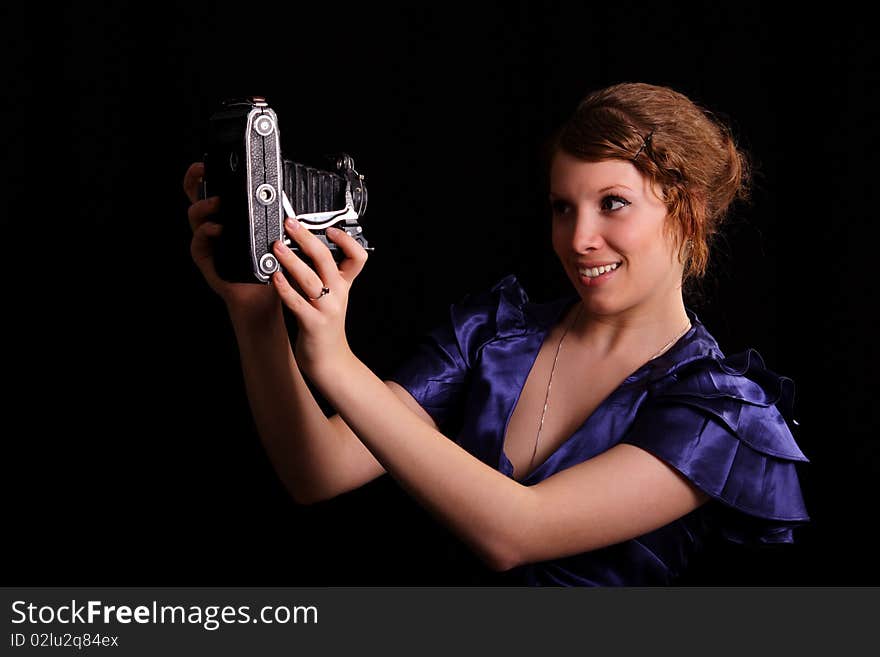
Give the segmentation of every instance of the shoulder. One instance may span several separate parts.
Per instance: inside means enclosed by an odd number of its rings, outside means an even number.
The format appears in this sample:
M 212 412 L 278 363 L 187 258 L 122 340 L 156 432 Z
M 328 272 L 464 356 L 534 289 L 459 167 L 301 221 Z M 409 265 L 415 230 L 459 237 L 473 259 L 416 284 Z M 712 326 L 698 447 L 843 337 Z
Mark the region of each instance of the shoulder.
M 524 310 L 529 302 L 528 295 L 515 274 L 508 274 L 487 288 L 467 293 L 461 299 L 449 305 L 450 316 L 454 324 L 476 321 L 493 329 L 512 328 L 522 323 Z
M 437 327 L 433 332 L 435 337 L 455 338 L 462 354 L 469 360 L 478 355 L 481 348 L 487 343 L 528 334 L 543 330 L 567 298 L 539 304 L 531 302 L 525 289 L 515 274 L 507 274 L 485 289 L 470 292 L 457 301 L 449 305 L 448 321 Z
M 736 542 L 792 542 L 792 527 L 809 519 L 804 503 L 796 465 L 809 462 L 793 436 L 798 424 L 793 416 L 795 387 L 793 380 L 769 370 L 758 352 L 752 349 L 727 357 L 713 348 L 702 355 L 696 354 L 652 379 L 647 386 L 647 394 L 625 441 L 640 446 L 672 464 L 712 497 L 719 501 L 729 518 L 721 529 L 726 538 Z
M 808 460 L 795 442 L 791 429 L 799 425 L 794 416 L 795 383 L 791 378 L 779 375 L 766 367 L 764 360 L 756 350 L 750 349 L 728 357 L 715 352 L 685 363 L 665 377 L 649 384 L 646 402 L 655 406 L 673 406 L 682 405 L 697 409 L 715 418 L 733 433 L 753 448 L 775 456 L 801 461 Z

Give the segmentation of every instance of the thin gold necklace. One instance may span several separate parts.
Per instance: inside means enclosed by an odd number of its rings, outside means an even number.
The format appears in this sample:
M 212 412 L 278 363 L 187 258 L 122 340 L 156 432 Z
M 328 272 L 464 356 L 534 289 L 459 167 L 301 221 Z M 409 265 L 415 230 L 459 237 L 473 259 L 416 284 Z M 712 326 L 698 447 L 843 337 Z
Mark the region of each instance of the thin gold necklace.
M 543 409 L 531 459 L 530 458 L 529 472 L 531 472 L 538 446 L 541 432 L 543 428 L 545 417 L 549 402 L 552 380 L 555 370 L 560 350 L 565 337 L 570 329 L 578 319 L 583 306 L 581 303 L 573 319 L 566 328 L 561 337 L 557 347 L 548 382 Z
M 558 343 L 548 382 L 540 423 L 537 434 L 532 455 L 529 466 L 529 471 L 531 473 L 538 447 L 541 432 L 543 428 L 545 417 L 549 404 L 552 381 L 562 344 L 569 330 L 577 321 L 583 306 L 581 303 L 573 319 L 566 328 Z M 654 359 L 662 354 L 683 336 L 692 326 L 689 320 L 684 330 L 679 333 L 656 353 L 647 360 L 649 361 Z
M 688 319 L 688 323 L 684 330 L 678 334 L 648 360 L 652 360 L 656 358 L 666 351 L 686 333 L 692 328 L 691 322 Z

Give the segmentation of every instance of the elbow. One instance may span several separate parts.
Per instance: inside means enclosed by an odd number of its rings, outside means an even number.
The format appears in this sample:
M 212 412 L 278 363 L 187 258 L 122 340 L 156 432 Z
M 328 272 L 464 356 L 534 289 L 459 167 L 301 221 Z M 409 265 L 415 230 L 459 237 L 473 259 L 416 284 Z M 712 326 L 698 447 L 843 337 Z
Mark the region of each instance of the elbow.
M 536 515 L 536 507 L 531 496 L 531 492 L 527 492 L 528 496 L 522 503 L 517 505 L 516 517 L 511 517 L 508 522 L 495 527 L 494 537 L 487 537 L 488 532 L 482 532 L 483 540 L 480 546 L 480 556 L 484 564 L 492 571 L 498 573 L 503 573 L 532 562 L 532 543 L 534 539 L 534 523 L 533 519 Z
M 521 556 L 519 551 L 510 543 L 486 549 L 480 556 L 483 562 L 488 568 L 494 572 L 501 573 L 509 571 L 525 563 Z
M 311 506 L 327 500 L 332 499 L 332 496 L 301 496 L 303 495 L 296 496 L 290 495 L 295 505 L 300 506 Z
M 295 505 L 300 506 L 310 506 L 321 500 L 315 498 L 305 497 L 301 495 L 297 495 L 291 494 L 290 496 Z
M 507 572 L 521 564 L 513 560 L 505 560 L 494 560 L 486 562 L 492 572 L 501 573 Z
M 491 570 L 497 573 L 504 573 L 526 564 L 526 561 L 518 557 L 511 555 L 504 555 L 495 559 L 490 566 Z
M 289 484 L 285 486 L 290 497 L 295 504 L 299 506 L 310 506 L 333 498 L 335 494 L 311 488 L 300 486 L 293 486 Z

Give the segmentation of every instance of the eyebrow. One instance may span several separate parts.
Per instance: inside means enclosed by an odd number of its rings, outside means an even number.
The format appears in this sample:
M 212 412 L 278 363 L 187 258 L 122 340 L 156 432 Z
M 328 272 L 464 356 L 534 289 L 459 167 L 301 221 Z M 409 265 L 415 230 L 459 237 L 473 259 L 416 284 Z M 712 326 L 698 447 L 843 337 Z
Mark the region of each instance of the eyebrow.
M 614 184 L 603 188 L 596 193 L 602 193 L 609 190 L 616 188 L 621 188 L 626 189 L 630 191 L 634 191 L 627 186 L 620 184 Z M 550 194 L 551 197 L 558 197 L 560 196 L 551 191 Z

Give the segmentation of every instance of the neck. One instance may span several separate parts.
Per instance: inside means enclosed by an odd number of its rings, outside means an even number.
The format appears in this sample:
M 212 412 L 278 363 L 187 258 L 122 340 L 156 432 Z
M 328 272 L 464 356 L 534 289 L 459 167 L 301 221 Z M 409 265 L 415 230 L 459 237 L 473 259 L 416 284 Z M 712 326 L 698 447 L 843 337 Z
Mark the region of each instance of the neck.
M 601 358 L 616 357 L 648 360 L 672 340 L 684 332 L 691 322 L 685 310 L 680 288 L 664 298 L 654 298 L 650 304 L 639 305 L 618 313 L 604 314 L 593 311 L 582 301 L 576 304 L 568 318 L 569 323 L 576 318 L 575 324 L 571 325 L 567 339 L 579 344 Z

